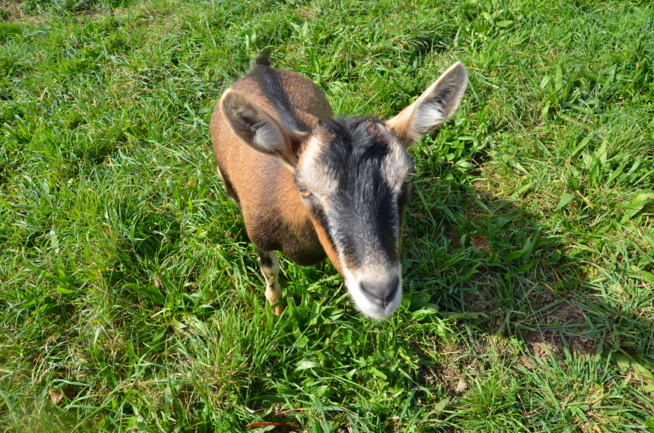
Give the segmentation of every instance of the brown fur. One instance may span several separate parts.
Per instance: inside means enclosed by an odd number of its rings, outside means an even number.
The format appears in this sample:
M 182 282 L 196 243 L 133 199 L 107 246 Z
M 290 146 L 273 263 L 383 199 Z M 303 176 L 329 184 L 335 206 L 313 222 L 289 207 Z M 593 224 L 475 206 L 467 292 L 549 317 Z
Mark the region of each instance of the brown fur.
M 224 121 L 218 103 L 213 114 L 210 127 L 214 153 L 220 173 L 230 196 L 241 205 L 249 238 L 259 248 L 266 251 L 279 250 L 291 260 L 301 265 L 315 264 L 325 258 L 325 253 L 306 208 L 297 192 L 292 173 L 278 160 L 258 152 L 235 137 Z M 231 88 L 237 90 L 252 100 L 273 117 L 280 118 L 279 114 L 273 103 L 266 97 L 265 90 L 260 87 L 256 79 L 257 70 L 265 68 L 274 75 L 284 87 L 288 99 L 294 109 L 294 114 L 302 123 L 312 129 L 320 119 L 332 118 L 332 111 L 322 91 L 312 82 L 299 74 L 258 65 L 252 72 L 233 84 Z M 267 182 L 260 182 L 257 176 L 265 176 Z
M 227 89 L 214 110 L 210 127 L 217 168 L 229 195 L 241 206 L 248 235 L 259 251 L 262 271 L 266 282 L 266 297 L 273 306 L 275 314 L 281 314 L 281 290 L 277 281 L 279 262 L 274 251 L 280 251 L 291 260 L 301 265 L 315 264 L 328 256 L 342 276 L 357 307 L 369 317 L 384 318 L 393 313 L 401 303 L 401 265 L 399 259 L 404 210 L 408 200 L 410 185 L 407 180 L 414 167 L 405 149 L 449 118 L 458 108 L 467 83 L 467 73 L 460 63 L 453 65 L 415 102 L 386 123 L 370 118 L 332 118 L 332 111 L 322 91 L 308 79 L 298 74 L 270 68 L 268 50 L 254 61 L 252 71 Z M 384 214 L 373 213 L 382 210 Z

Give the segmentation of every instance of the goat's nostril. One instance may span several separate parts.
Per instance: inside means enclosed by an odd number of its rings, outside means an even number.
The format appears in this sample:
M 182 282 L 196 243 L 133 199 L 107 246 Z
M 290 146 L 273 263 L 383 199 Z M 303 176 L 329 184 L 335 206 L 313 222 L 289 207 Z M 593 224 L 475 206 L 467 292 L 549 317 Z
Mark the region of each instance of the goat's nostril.
M 393 301 L 396 296 L 399 289 L 399 277 L 396 276 L 386 281 L 372 283 L 370 282 L 360 282 L 360 288 L 366 296 L 370 300 L 385 307 Z
M 378 301 L 382 301 L 383 297 L 380 297 L 379 293 L 375 286 L 372 284 L 366 283 L 365 285 L 362 281 L 360 284 L 361 289 L 367 297 L 368 297 L 377 302 Z
M 390 286 L 389 286 L 384 300 L 386 304 L 391 303 L 395 297 L 399 288 L 399 278 L 397 275 L 392 281 Z

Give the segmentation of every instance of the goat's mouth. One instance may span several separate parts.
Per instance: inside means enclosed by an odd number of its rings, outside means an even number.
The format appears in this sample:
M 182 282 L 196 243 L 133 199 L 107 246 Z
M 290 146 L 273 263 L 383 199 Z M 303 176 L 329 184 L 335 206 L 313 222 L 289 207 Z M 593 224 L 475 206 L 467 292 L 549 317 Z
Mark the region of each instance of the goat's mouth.
M 402 281 L 399 269 L 383 273 L 365 273 L 357 272 L 357 276 L 348 270 L 344 270 L 345 283 L 356 307 L 365 315 L 374 319 L 384 319 L 392 315 L 398 308 L 402 298 Z

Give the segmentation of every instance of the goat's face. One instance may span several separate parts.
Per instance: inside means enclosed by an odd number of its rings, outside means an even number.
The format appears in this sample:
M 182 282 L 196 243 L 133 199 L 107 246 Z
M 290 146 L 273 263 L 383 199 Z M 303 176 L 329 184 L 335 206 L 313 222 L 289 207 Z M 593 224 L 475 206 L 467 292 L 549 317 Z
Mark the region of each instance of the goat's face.
M 401 300 L 401 280 L 400 249 L 404 210 L 408 201 L 410 189 L 409 179 L 413 172 L 413 163 L 405 149 L 441 124 L 456 112 L 467 85 L 467 73 L 462 64 L 456 63 L 413 103 L 392 119 L 384 122 L 368 118 L 344 118 L 319 121 L 311 132 L 298 132 L 273 117 L 244 95 L 232 89 L 226 91 L 220 102 L 222 116 L 236 137 L 258 151 L 280 160 L 294 175 L 297 191 L 305 205 L 326 253 L 343 276 L 347 287 L 357 307 L 366 315 L 375 318 L 386 318 L 396 310 Z
M 374 318 L 385 318 L 396 310 L 401 300 L 401 275 L 400 252 L 403 217 L 411 186 L 409 180 L 414 170 L 412 161 L 402 144 L 385 123 L 371 118 L 340 118 L 319 123 L 304 144 L 295 172 L 296 185 L 323 245 L 332 262 L 343 276 L 347 287 L 357 307 L 365 314 Z

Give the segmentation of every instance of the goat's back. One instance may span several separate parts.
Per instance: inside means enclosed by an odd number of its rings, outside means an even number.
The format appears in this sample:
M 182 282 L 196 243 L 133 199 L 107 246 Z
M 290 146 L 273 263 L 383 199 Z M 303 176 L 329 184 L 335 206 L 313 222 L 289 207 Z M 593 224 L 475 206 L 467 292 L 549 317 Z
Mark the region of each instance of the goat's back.
M 228 193 L 242 208 L 249 239 L 260 249 L 265 251 L 278 250 L 292 260 L 302 265 L 314 264 L 323 259 L 325 254 L 297 191 L 292 173 L 277 159 L 256 151 L 236 138 L 222 118 L 218 103 L 211 118 L 210 128 L 214 155 L 218 168 Z M 270 68 L 267 56 L 260 56 L 254 63 L 253 70 L 230 86 L 246 96 L 290 129 L 301 132 L 310 132 L 319 120 L 332 118 L 332 110 L 322 91 L 312 82 L 301 74 Z

